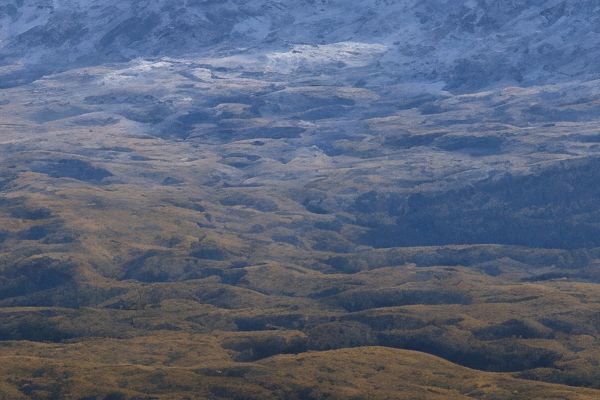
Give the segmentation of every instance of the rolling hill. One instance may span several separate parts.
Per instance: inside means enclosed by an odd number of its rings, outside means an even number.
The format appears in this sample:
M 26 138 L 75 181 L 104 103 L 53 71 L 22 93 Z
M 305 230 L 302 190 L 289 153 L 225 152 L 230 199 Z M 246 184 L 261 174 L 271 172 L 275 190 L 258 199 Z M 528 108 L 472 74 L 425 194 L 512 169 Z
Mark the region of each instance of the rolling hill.
M 398 1 L 140 0 L 7 0 L 0 5 L 0 366 L 0 399 L 499 399 L 592 399 L 600 397 L 600 210 L 598 201 L 600 93 L 598 75 L 600 8 L 592 0 L 466 1 Z

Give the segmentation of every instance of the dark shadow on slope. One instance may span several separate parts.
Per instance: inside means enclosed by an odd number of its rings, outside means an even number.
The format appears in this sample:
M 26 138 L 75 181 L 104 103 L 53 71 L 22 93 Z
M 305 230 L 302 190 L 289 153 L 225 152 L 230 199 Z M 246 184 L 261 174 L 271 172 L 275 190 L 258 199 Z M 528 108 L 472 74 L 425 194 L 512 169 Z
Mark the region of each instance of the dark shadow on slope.
M 498 178 L 490 178 L 457 190 L 429 194 L 417 193 L 407 197 L 371 192 L 358 196 L 352 208 L 360 223 L 369 227 L 369 231 L 360 237 L 360 243 L 375 247 L 420 246 L 460 244 L 505 244 L 544 248 L 561 248 L 570 249 L 600 246 L 600 207 L 598 201 L 600 197 L 600 158 L 589 158 L 562 162 L 530 175 L 517 176 L 508 174 Z M 368 215 L 373 213 L 385 213 L 396 220 L 396 224 L 374 225 Z
M 69 178 L 91 183 L 99 183 L 105 178 L 112 176 L 113 174 L 107 170 L 102 168 L 93 166 L 92 164 L 86 161 L 75 159 L 61 159 L 46 162 L 42 164 L 35 165 L 32 169 L 34 172 L 43 173 L 54 178 Z

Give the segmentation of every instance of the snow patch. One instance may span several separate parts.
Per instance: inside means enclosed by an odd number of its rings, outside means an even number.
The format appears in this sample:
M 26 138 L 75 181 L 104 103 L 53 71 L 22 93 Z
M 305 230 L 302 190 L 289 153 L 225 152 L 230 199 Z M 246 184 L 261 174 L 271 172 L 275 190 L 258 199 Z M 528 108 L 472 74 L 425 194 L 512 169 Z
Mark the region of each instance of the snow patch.
M 266 55 L 267 60 L 266 71 L 271 72 L 289 73 L 299 69 L 314 69 L 326 66 L 360 67 L 369 65 L 375 61 L 375 59 L 385 53 L 388 49 L 386 45 L 354 42 L 342 42 L 333 44 L 319 45 L 295 45 L 290 51 L 284 52 L 273 52 Z

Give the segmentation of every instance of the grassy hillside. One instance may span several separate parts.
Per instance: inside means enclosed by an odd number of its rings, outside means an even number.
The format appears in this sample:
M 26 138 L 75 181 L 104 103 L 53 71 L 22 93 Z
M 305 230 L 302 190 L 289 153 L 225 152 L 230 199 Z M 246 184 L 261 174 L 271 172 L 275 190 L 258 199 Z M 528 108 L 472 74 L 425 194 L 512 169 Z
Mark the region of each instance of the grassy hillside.
M 598 82 L 571 81 L 541 86 L 497 88 L 470 94 L 450 93 L 437 84 L 413 86 L 392 75 L 381 76 L 372 47 L 309 46 L 267 56 L 145 60 L 71 70 L 0 90 L 0 378 L 5 399 L 302 399 L 591 399 L 600 397 L 600 215 L 598 209 Z M 276 69 L 268 62 L 274 57 L 308 60 L 291 69 Z M 334 50 L 341 61 L 321 64 Z
M 522 380 L 502 373 L 485 373 L 461 367 L 438 358 L 417 352 L 376 347 L 367 347 L 271 357 L 256 363 L 234 363 L 230 355 L 218 342 L 226 337 L 166 333 L 162 332 L 154 335 L 127 340 L 92 339 L 87 342 L 56 345 L 25 343 L 4 346 L 2 360 L 1 399 L 80 399 L 84 398 L 111 399 L 139 398 L 174 399 L 379 399 L 543 399 L 591 399 L 599 395 L 600 391 Z

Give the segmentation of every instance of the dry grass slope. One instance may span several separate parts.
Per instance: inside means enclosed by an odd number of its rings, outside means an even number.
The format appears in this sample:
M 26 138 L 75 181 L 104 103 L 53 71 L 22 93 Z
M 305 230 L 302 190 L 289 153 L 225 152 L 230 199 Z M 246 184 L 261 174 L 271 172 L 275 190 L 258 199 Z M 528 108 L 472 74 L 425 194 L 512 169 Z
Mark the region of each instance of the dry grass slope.
M 254 363 L 241 363 L 232 361 L 231 354 L 224 350 L 213 336 L 158 333 L 154 335 L 126 340 L 90 340 L 83 343 L 59 344 L 14 343 L 3 346 L 0 398 L 13 400 L 26 399 L 218 399 L 288 399 L 292 400 L 333 399 L 543 399 L 593 399 L 600 395 L 598 390 L 576 388 L 518 379 L 508 374 L 483 372 L 461 367 L 436 357 L 418 352 L 377 347 L 367 347 L 290 355 L 279 355 Z

